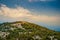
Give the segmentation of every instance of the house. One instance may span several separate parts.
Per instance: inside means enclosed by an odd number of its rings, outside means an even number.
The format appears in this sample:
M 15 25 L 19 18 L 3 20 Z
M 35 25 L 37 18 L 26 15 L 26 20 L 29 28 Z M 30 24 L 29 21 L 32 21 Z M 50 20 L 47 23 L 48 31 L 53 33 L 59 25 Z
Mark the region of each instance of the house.
M 5 32 L 1 32 L 0 30 L 0 37 L 4 38 L 5 37 L 11 33 Z
M 41 40 L 42 38 L 40 36 L 36 35 L 32 37 L 34 38 L 32 39 L 37 40 Z

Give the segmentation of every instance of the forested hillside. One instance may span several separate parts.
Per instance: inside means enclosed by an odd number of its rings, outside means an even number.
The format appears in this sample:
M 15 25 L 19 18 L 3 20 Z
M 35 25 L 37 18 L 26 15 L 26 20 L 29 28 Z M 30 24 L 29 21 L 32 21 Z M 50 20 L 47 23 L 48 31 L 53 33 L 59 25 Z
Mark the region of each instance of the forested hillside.
M 24 21 L 18 21 L 14 22 L 8 22 L 0 24 L 0 40 L 60 40 L 60 32 L 55 32 L 57 31 L 50 30 L 42 26 L 34 24 L 35 23 L 31 23 Z

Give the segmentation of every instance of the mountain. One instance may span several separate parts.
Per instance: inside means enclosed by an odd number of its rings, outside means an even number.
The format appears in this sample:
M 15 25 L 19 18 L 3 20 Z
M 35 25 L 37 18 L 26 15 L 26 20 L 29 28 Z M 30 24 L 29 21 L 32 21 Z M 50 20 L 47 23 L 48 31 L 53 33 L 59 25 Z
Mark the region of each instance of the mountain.
M 44 27 L 33 23 L 31 23 L 24 21 L 17 21 L 15 22 L 8 22 L 0 24 L 0 40 L 60 40 L 60 32 L 57 32 Z

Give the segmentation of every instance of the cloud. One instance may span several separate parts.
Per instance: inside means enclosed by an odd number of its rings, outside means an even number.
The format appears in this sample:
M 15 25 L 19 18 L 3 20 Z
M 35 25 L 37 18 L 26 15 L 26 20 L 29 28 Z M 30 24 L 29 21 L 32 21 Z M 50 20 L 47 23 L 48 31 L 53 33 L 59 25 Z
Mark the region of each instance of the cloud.
M 30 12 L 32 11 L 29 11 L 29 10 L 22 7 L 18 7 L 18 6 L 15 8 L 10 8 L 5 5 L 2 5 L 0 8 L 0 21 L 15 21 L 20 20 L 29 21 L 33 21 L 34 23 L 34 21 L 47 23 L 48 24 L 53 24 L 60 25 L 60 17 L 54 16 L 42 15 L 34 15 Z
M 55 0 L 29 0 L 29 2 L 36 2 L 40 1 L 44 2 L 49 1 L 57 1 Z
M 43 22 L 47 24 L 58 25 L 60 25 L 60 17 L 56 16 L 52 16 L 42 15 L 35 15 L 32 17 L 30 17 L 31 19 L 39 22 Z
M 28 16 L 30 12 L 28 10 L 21 7 L 12 8 L 8 8 L 8 7 L 4 5 L 1 7 L 0 14 L 1 15 L 6 16 L 14 18 L 21 17 Z

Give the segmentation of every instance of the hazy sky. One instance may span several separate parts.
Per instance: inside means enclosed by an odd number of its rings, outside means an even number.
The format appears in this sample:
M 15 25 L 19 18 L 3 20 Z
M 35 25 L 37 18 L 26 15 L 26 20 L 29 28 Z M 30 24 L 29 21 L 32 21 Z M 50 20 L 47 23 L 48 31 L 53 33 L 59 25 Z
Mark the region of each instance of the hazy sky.
M 55 27 L 59 26 L 60 28 L 60 0 L 0 0 L 0 22 L 5 22 L 9 21 L 7 22 L 12 21 L 17 21 L 21 20 L 26 21 L 37 23 L 43 25 L 44 25 L 48 26 L 46 25 L 57 26 Z

